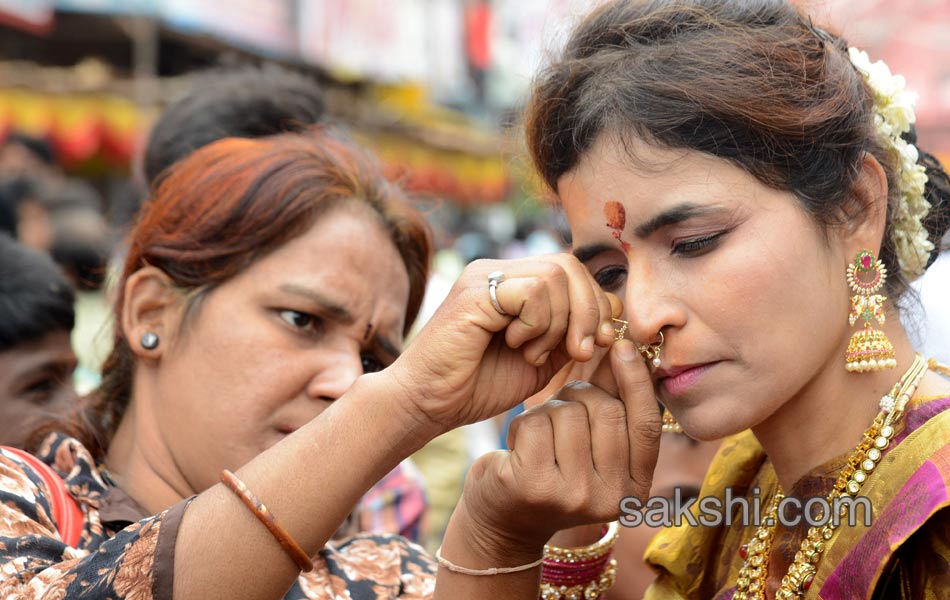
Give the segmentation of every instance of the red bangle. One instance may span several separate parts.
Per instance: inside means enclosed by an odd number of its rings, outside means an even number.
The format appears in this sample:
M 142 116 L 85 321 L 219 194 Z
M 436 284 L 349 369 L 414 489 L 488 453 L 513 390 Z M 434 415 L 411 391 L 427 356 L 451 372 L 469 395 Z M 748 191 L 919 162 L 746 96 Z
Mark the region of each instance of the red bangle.
M 313 561 L 292 537 L 277 522 L 274 516 L 259 498 L 255 496 L 235 474 L 225 468 L 221 473 L 220 478 L 221 482 L 239 497 L 242 502 L 269 531 L 301 571 L 308 572 L 313 570 Z

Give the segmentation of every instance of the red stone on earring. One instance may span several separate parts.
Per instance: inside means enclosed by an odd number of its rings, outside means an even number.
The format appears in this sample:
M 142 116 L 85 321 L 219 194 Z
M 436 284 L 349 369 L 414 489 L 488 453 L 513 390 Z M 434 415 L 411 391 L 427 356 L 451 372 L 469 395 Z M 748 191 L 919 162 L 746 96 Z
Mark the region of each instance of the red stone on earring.
M 741 558 L 744 560 L 747 558 L 748 552 L 748 547 L 747 545 L 743 545 L 739 548 L 738 552 Z

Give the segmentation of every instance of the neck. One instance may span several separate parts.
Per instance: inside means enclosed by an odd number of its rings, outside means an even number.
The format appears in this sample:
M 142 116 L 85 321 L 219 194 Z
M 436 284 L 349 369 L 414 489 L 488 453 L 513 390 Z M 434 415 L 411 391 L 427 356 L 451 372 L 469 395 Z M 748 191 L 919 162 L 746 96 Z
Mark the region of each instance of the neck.
M 195 493 L 175 464 L 173 457 L 164 443 L 158 429 L 156 417 L 146 408 L 155 404 L 145 401 L 143 386 L 135 385 L 130 404 L 123 417 L 106 455 L 105 462 L 111 476 L 119 487 L 134 500 L 151 514 L 157 514 L 183 499 Z
M 784 490 L 791 490 L 796 482 L 816 467 L 855 448 L 880 410 L 879 399 L 888 392 L 914 360 L 915 352 L 899 321 L 895 318 L 882 328 L 894 346 L 898 365 L 896 369 L 855 373 L 845 371 L 844 352 L 848 340 L 832 355 L 837 359 L 824 366 L 809 383 L 765 421 L 752 429 L 773 465 L 780 484 Z

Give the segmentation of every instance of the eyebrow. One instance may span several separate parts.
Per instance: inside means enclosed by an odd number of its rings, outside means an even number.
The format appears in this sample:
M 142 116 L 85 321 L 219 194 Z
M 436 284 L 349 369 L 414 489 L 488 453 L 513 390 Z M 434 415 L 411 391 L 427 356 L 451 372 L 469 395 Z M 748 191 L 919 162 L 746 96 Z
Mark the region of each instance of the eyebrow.
M 725 209 L 719 207 L 689 203 L 682 203 L 664 211 L 645 222 L 637 226 L 634 230 L 634 235 L 639 238 L 644 238 L 649 236 L 659 229 L 682 222 L 691 218 L 721 212 Z
M 322 310 L 335 320 L 349 325 L 355 322 L 355 318 L 345 307 L 314 290 L 293 284 L 284 284 L 279 287 L 280 290 L 290 294 L 300 296 L 320 306 Z
M 356 320 L 354 316 L 350 311 L 340 304 L 312 289 L 293 284 L 283 284 L 278 288 L 284 292 L 302 297 L 318 305 L 329 318 L 347 325 L 353 324 Z M 402 350 L 391 340 L 378 332 L 372 339 L 383 351 L 395 358 L 400 356 Z
M 682 203 L 663 212 L 635 228 L 634 235 L 640 238 L 647 237 L 659 229 L 682 222 L 695 217 L 724 212 L 725 209 L 716 206 L 700 205 L 692 203 Z M 604 252 L 617 249 L 615 245 L 600 243 L 596 243 L 575 248 L 572 253 L 581 263 L 585 263 Z
M 573 254 L 581 263 L 585 263 L 604 252 L 617 249 L 617 245 L 611 245 L 598 243 L 579 247 L 573 250 Z

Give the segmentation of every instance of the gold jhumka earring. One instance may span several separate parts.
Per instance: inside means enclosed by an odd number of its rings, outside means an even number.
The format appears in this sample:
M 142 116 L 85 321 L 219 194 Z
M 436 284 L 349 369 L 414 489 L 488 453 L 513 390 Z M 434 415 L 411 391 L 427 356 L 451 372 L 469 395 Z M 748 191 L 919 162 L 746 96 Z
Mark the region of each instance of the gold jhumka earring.
M 684 431 L 682 427 L 671 413 L 668 408 L 663 407 L 661 431 L 664 433 L 683 433 Z
M 875 318 L 880 326 L 885 324 L 884 304 L 887 300 L 886 296 L 877 293 L 883 287 L 887 272 L 883 263 L 875 258 L 871 252 L 864 250 L 857 254 L 854 262 L 847 266 L 847 281 L 854 294 L 851 299 L 852 307 L 849 316 L 849 323 L 853 326 L 859 318 L 864 320 L 864 326 L 852 335 L 846 350 L 846 369 L 852 372 L 864 372 L 888 369 L 897 367 L 894 347 L 883 331 L 874 328 L 871 323 Z M 861 280 L 870 276 L 868 281 Z

